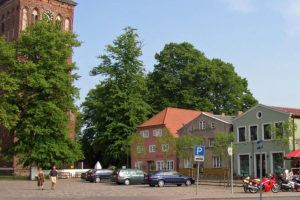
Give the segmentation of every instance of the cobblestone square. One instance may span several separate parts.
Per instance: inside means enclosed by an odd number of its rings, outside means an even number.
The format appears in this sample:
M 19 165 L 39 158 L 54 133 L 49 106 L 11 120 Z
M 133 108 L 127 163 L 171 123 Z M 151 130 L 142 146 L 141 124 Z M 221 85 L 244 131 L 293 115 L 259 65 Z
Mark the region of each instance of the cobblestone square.
M 19 199 L 26 200 L 36 200 L 40 199 L 44 200 L 61 199 L 75 199 L 108 200 L 116 200 L 120 199 L 125 200 L 169 200 L 167 199 L 176 200 L 203 199 L 225 199 L 244 198 L 246 199 L 258 197 L 260 194 L 245 194 L 241 187 L 235 187 L 234 190 L 235 194 L 231 195 L 230 188 L 225 188 L 222 186 L 199 185 L 199 193 L 197 197 L 195 195 L 196 189 L 196 185 L 189 187 L 183 186 L 179 187 L 171 185 L 172 186 L 166 186 L 162 188 L 156 187 L 150 187 L 147 185 L 131 185 L 129 186 L 113 184 L 109 182 L 99 183 L 93 183 L 85 182 L 79 179 L 71 179 L 63 180 L 59 179 L 55 191 L 50 190 L 50 181 L 46 179 L 44 191 L 37 189 L 37 182 L 33 181 L 17 180 L 0 180 L 0 200 L 15 200 Z M 299 193 L 289 192 L 274 194 L 270 192 L 263 195 L 266 197 L 272 197 L 276 196 L 280 197 L 299 196 Z

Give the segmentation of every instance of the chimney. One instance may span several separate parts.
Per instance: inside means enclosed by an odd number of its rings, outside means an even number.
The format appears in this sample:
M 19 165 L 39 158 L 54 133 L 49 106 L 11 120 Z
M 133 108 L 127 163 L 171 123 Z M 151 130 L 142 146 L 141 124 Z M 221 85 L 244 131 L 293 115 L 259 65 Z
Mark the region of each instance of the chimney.
M 236 111 L 236 116 L 239 116 L 243 114 L 243 111 Z

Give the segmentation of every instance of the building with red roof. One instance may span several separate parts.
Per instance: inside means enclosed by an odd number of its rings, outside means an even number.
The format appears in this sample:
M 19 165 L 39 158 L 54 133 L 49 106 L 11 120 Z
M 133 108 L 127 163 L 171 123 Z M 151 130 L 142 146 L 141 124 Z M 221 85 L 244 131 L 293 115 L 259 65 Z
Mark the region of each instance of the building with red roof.
M 157 141 L 159 137 L 166 133 L 166 128 L 176 138 L 178 138 L 178 130 L 198 116 L 203 112 L 199 111 L 191 110 L 176 108 L 168 107 L 162 111 L 151 118 L 139 126 L 136 132 L 137 136 L 141 136 L 143 139 L 143 145 L 132 144 L 131 163 L 132 168 L 137 168 L 142 169 L 145 171 L 155 171 L 163 169 L 178 170 L 178 162 L 175 151 L 170 152 L 166 159 L 165 152 L 172 148 L 175 149 L 175 147 L 171 144 L 164 144 L 158 145 Z

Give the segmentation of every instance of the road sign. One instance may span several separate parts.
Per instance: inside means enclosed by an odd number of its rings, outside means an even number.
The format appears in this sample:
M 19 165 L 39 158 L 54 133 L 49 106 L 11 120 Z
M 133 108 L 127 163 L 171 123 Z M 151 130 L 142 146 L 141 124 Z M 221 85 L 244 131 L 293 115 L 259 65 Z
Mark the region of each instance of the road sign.
M 258 150 L 264 149 L 263 148 L 263 142 L 264 141 L 261 140 L 257 141 L 257 146 L 258 144 L 257 149 Z
M 232 151 L 232 147 L 228 147 L 228 155 L 231 156 L 233 155 Z
M 195 161 L 204 161 L 205 150 L 205 146 L 201 145 L 203 146 L 195 146 L 194 157 Z

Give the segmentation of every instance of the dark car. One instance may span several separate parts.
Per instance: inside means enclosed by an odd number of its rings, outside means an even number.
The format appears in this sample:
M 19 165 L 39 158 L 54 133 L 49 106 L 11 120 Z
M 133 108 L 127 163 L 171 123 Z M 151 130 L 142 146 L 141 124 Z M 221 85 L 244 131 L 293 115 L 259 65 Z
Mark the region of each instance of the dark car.
M 116 183 L 119 184 L 123 184 L 127 185 L 134 184 L 141 184 L 145 183 L 148 179 L 148 177 L 146 173 L 141 170 L 137 169 L 119 169 L 114 171 L 111 177 L 111 181 Z
M 184 185 L 189 186 L 195 182 L 192 177 L 186 176 L 183 175 L 176 171 L 159 171 L 149 176 L 148 181 L 149 186 L 153 187 L 156 185 L 160 186 L 158 187 L 162 187 L 166 184 L 174 184 L 178 186 L 181 186 L 182 184 L 186 184 Z
M 81 173 L 81 179 L 82 179 L 86 180 L 87 176 L 87 173 L 93 170 L 88 170 L 88 171 Z
M 110 177 L 113 172 L 112 170 L 106 169 L 94 169 L 96 170 L 92 170 L 87 173 L 86 181 L 94 182 L 98 183 L 102 181 L 104 179 L 110 179 Z

